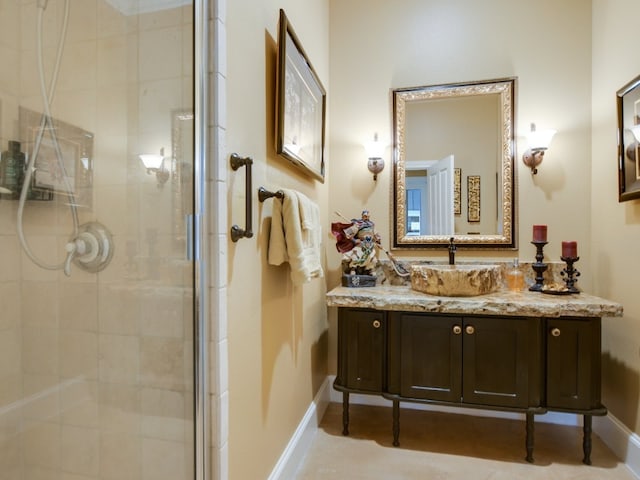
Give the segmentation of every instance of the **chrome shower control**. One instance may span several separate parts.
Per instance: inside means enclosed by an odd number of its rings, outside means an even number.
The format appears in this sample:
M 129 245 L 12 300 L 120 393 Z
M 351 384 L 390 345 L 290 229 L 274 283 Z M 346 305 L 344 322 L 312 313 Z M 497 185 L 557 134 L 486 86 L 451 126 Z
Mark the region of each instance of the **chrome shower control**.
M 98 272 L 105 268 L 111 260 L 114 251 L 114 247 L 112 237 L 108 230 L 101 224 L 97 222 L 90 222 L 80 226 L 77 235 L 66 244 L 66 249 L 68 253 L 65 263 L 64 269 L 65 275 L 70 276 L 71 270 L 71 262 L 82 269 L 89 272 L 94 273 Z

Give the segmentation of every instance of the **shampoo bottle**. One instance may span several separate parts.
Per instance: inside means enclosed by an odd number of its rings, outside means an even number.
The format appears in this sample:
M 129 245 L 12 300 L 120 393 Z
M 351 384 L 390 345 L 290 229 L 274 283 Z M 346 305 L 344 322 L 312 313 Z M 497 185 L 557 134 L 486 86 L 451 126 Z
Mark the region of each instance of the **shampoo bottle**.
M 515 258 L 512 265 L 511 269 L 507 272 L 506 276 L 507 282 L 507 286 L 510 291 L 517 292 L 524 290 L 525 283 L 524 279 L 524 275 L 521 271 L 519 267 L 519 263 L 518 258 Z
M 25 155 L 20 150 L 20 142 L 14 141 L 9 141 L 7 150 L 2 153 L 0 159 L 0 175 L 1 185 L 5 190 L 2 195 L 3 198 L 14 199 L 18 199 L 20 195 L 21 185 L 24 177 L 25 161 Z

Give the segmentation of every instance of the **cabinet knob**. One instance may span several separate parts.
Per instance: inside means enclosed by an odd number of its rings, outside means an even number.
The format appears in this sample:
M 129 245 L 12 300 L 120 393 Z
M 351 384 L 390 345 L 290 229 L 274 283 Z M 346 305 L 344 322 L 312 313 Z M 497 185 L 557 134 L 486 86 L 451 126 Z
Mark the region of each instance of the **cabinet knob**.
M 381 326 L 381 322 L 378 320 L 374 320 L 373 323 L 373 327 L 377 329 L 378 328 Z
M 465 329 L 466 333 L 470 335 L 474 334 L 475 330 L 475 329 L 472 325 L 468 325 Z
M 561 330 L 558 328 L 553 328 L 551 331 L 551 335 L 554 337 L 559 337 L 561 334 Z
M 457 335 L 461 334 L 462 330 L 461 326 L 457 325 L 456 324 L 453 328 L 453 333 Z

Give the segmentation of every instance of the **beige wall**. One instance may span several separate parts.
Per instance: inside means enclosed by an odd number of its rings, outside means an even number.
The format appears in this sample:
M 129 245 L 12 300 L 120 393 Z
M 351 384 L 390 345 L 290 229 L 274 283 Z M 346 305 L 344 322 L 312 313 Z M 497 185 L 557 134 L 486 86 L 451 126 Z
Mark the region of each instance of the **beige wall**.
M 373 132 L 390 128 L 388 93 L 389 88 L 511 76 L 517 76 L 517 171 L 520 259 L 530 259 L 534 253 L 529 243 L 532 223 L 548 223 L 550 243 L 545 250 L 548 259 L 558 261 L 561 240 L 575 239 L 579 242 L 581 288 L 624 304 L 625 318 L 603 320 L 603 400 L 611 412 L 634 432 L 640 431 L 640 346 L 637 322 L 640 312 L 634 278 L 640 268 L 640 257 L 633 253 L 640 233 L 640 209 L 637 201 L 617 203 L 617 192 L 615 92 L 639 73 L 640 66 L 635 54 L 633 30 L 620 25 L 620 19 L 638 16 L 640 8 L 633 0 L 593 1 L 593 21 L 589 3 L 581 0 L 561 2 L 456 1 L 452 2 L 406 0 L 397 2 L 331 1 L 331 85 L 330 108 L 333 119 L 330 136 L 332 158 L 341 160 L 330 165 L 332 179 L 329 211 L 369 208 L 388 244 L 389 188 L 390 167 L 373 183 L 364 165 L 362 142 Z M 540 128 L 556 128 L 558 132 L 537 176 L 532 177 L 520 159 L 526 144 L 523 137 L 532 121 Z M 336 284 L 340 256 L 328 249 L 328 260 L 332 275 L 331 286 Z M 445 253 L 424 252 L 424 257 L 441 258 Z M 502 252 L 490 256 L 509 257 L 514 253 Z M 464 257 L 482 255 L 464 251 L 459 254 Z M 333 350 L 328 359 L 334 370 Z
M 592 4 L 583 0 L 523 2 L 496 0 L 481 3 L 469 0 L 437 1 L 330 0 L 330 50 L 325 52 L 327 20 L 322 1 L 301 7 L 284 5 L 328 90 L 330 121 L 329 130 L 328 184 L 324 187 L 301 176 L 273 154 L 272 101 L 277 6 L 244 0 L 229 6 L 230 23 L 244 26 L 230 29 L 229 59 L 231 123 L 228 150 L 254 155 L 257 185 L 298 187 L 324 206 L 325 224 L 335 219 L 334 210 L 355 217 L 364 207 L 369 208 L 387 247 L 389 243 L 391 152 L 387 150 L 387 167 L 375 184 L 365 166 L 363 143 L 377 131 L 383 140 L 391 141 L 390 88 L 517 76 L 517 148 L 516 153 L 519 251 L 489 252 L 460 251 L 460 257 L 532 258 L 531 225 L 541 223 L 549 225 L 548 261 L 559 261 L 561 240 L 578 240 L 582 289 L 623 303 L 625 318 L 603 320 L 603 402 L 628 428 L 639 433 L 640 374 L 638 317 L 640 313 L 634 279 L 640 268 L 640 257 L 635 254 L 640 222 L 638 201 L 617 203 L 615 91 L 640 72 L 632 29 L 621 24 L 621 19 L 638 17 L 640 8 L 634 0 L 594 0 Z M 301 289 L 292 288 L 285 269 L 265 265 L 266 235 L 270 208 L 269 201 L 257 210 L 257 238 L 231 246 L 228 266 L 230 282 L 230 346 L 231 424 L 230 428 L 231 478 L 264 477 L 280 454 L 318 385 L 311 379 L 323 370 L 312 365 L 314 346 L 324 344 L 323 288 L 319 281 Z M 536 177 L 521 162 L 527 128 L 532 121 L 539 127 L 559 130 Z M 230 178 L 232 223 L 242 223 L 242 174 Z M 326 285 L 329 289 L 338 284 L 340 259 L 331 239 L 325 236 L 328 267 Z M 330 312 L 329 372 L 335 372 L 335 312 Z M 398 256 L 443 259 L 445 252 L 398 252 Z
M 262 479 L 268 477 L 326 376 L 327 342 L 326 308 L 324 304 L 327 278 L 316 279 L 300 287 L 292 286 L 288 264 L 276 267 L 267 264 L 268 235 L 273 201 L 280 201 L 272 198 L 261 204 L 257 201 L 257 187 L 262 186 L 268 189 L 291 188 L 301 191 L 320 205 L 324 243 L 328 242 L 328 192 L 331 176 L 324 185 L 306 175 L 276 154 L 274 144 L 274 103 L 277 30 L 279 7 L 284 9 L 306 52 L 325 87 L 329 92 L 328 0 L 284 1 L 233 0 L 227 2 L 227 74 L 226 78 L 227 102 L 224 108 L 227 122 L 225 163 L 232 152 L 253 156 L 253 238 L 228 243 L 228 264 L 221 266 L 228 276 L 229 431 L 228 435 L 229 479 Z M 229 228 L 233 223 L 244 227 L 245 189 L 245 170 L 234 172 L 228 169 Z
M 514 2 L 509 0 L 473 1 L 403 0 L 396 2 L 380 0 L 331 0 L 331 86 L 329 105 L 332 121 L 329 135 L 332 161 L 329 165 L 331 184 L 328 211 L 338 210 L 349 216 L 357 214 L 363 207 L 368 207 L 386 246 L 390 244 L 390 204 L 391 149 L 387 149 L 387 167 L 375 184 L 367 168 L 362 143 L 377 131 L 382 139 L 391 140 L 391 112 L 389 93 L 391 88 L 518 76 L 516 88 L 516 168 L 519 251 L 481 252 L 458 249 L 458 258 L 494 257 L 508 259 L 516 255 L 525 260 L 533 260 L 535 251 L 530 243 L 533 224 L 548 224 L 549 242 L 545 250 L 548 261 L 559 261 L 562 240 L 577 240 L 581 258 L 588 259 L 590 252 L 590 198 L 591 56 L 591 11 L 583 0 Z M 531 121 L 541 128 L 556 128 L 558 132 L 537 175 L 533 177 L 521 159 Z M 329 286 L 339 284 L 340 254 L 328 247 L 327 256 L 330 272 Z M 590 262 L 583 261 L 577 266 L 581 269 L 580 286 L 592 290 L 593 278 Z M 445 259 L 446 251 L 402 252 L 396 256 Z M 331 328 L 330 371 L 335 371 L 335 337 Z M 333 328 L 335 311 L 329 313 Z
M 590 258 L 594 279 L 594 293 L 620 302 L 625 308 L 624 318 L 603 320 L 603 401 L 610 411 L 630 429 L 636 433 L 640 432 L 640 308 L 636 278 L 640 269 L 640 256 L 637 251 L 640 234 L 640 201 L 617 202 L 617 148 L 616 91 L 640 74 L 640 60 L 637 56 L 633 31 L 626 26 L 625 18 L 637 18 L 640 13 L 640 4 L 633 0 L 593 0 L 593 129 L 592 144 L 591 223 L 592 252 Z

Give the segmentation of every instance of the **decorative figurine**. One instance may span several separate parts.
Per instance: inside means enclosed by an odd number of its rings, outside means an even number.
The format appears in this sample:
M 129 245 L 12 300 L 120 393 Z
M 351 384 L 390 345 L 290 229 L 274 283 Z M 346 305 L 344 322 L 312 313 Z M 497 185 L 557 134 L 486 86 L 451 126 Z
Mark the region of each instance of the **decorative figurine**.
M 375 231 L 375 224 L 370 218 L 369 210 L 363 210 L 360 219 L 351 219 L 349 223 L 335 222 L 331 224 L 331 231 L 336 239 L 336 248 L 343 256 L 342 264 L 343 268 L 343 286 L 354 287 L 375 286 L 376 280 L 375 268 L 378 264 L 377 250 L 380 246 L 381 238 Z M 338 214 L 345 219 L 342 215 Z

